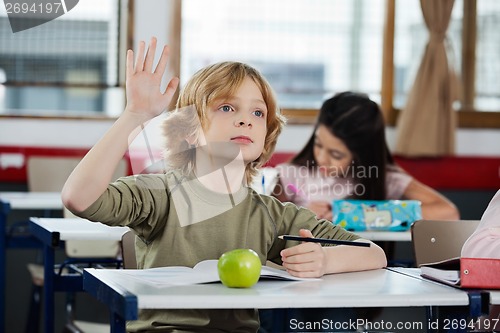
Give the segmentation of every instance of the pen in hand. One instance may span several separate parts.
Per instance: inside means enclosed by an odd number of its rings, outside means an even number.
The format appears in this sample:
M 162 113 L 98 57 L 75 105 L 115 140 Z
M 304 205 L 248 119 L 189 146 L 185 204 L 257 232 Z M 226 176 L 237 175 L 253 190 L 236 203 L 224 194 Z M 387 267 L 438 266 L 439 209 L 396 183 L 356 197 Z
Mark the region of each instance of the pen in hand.
M 319 243 L 326 244 L 346 245 L 351 246 L 366 247 L 370 247 L 370 243 L 341 240 L 332 239 L 318 238 L 303 237 L 290 235 L 282 235 L 278 236 L 279 239 L 288 240 Z
M 266 194 L 265 181 L 265 177 L 266 176 L 262 175 L 261 183 L 262 187 L 262 194 Z

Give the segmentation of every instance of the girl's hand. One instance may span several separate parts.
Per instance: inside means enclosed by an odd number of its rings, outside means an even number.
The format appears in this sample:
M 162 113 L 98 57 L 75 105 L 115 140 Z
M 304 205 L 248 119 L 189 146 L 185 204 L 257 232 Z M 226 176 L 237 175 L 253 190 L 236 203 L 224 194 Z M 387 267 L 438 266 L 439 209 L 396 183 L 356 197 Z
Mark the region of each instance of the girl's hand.
M 326 219 L 331 221 L 333 217 L 332 212 L 332 207 L 330 203 L 329 202 L 321 201 L 312 201 L 307 208 L 317 214 L 315 215 L 320 219 Z
M 167 108 L 170 103 L 179 83 L 179 79 L 175 77 L 171 79 L 164 93 L 162 93 L 160 88 L 162 79 L 167 65 L 169 51 L 168 46 L 164 46 L 157 67 L 153 68 L 157 40 L 153 37 L 145 56 L 145 41 L 140 42 L 136 61 L 134 67 L 134 52 L 128 49 L 126 64 L 126 88 L 127 104 L 126 111 L 144 117 L 146 121 L 159 115 Z
M 322 276 L 325 274 L 326 262 L 326 256 L 323 248 L 318 243 L 304 242 L 302 244 L 282 250 L 281 255 L 283 263 L 283 267 L 286 268 L 287 272 L 294 276 L 301 277 L 309 277 L 313 278 Z M 301 229 L 298 234 L 302 237 L 313 237 L 312 233 L 306 229 Z

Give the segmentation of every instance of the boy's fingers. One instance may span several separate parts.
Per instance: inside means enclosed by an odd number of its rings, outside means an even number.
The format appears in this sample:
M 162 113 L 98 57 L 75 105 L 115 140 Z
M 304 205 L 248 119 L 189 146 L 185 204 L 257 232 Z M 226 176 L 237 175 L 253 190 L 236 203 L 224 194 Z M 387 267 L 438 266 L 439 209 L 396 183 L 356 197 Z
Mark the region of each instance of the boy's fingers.
M 316 271 L 300 271 L 288 270 L 287 268 L 287 271 L 290 275 L 301 278 L 317 278 L 322 276 L 323 275 Z
M 299 245 L 288 248 L 285 249 L 281 251 L 281 256 L 286 258 L 295 256 L 300 255 L 306 253 L 312 252 L 315 250 L 316 244 L 314 243 L 307 242 L 303 242 Z
M 135 72 L 138 72 L 143 70 L 144 66 L 144 57 L 145 43 L 144 41 L 140 41 L 139 45 L 135 67 Z
M 306 229 L 300 229 L 299 231 L 299 235 L 302 237 L 312 238 L 313 236 L 310 230 Z
M 297 272 L 316 271 L 318 270 L 318 266 L 312 261 L 308 262 L 300 263 L 287 263 L 282 266 L 284 267 L 288 270 L 296 271 Z
M 126 59 L 126 76 L 127 78 L 133 74 L 134 72 L 133 62 L 134 58 L 134 54 L 132 50 L 128 50 L 127 52 Z
M 170 98 L 172 98 L 175 93 L 175 92 L 177 89 L 180 81 L 178 77 L 173 77 L 170 81 L 167 87 L 166 94 L 169 95 Z
M 152 37 L 150 44 L 146 53 L 144 68 L 145 71 L 149 73 L 153 71 L 152 70 L 156 49 L 156 45 L 157 41 L 155 37 Z
M 310 242 L 302 242 L 301 244 L 288 248 L 285 249 L 281 251 L 281 256 L 284 257 L 289 257 L 298 255 L 314 251 L 318 245 L 318 244 Z M 306 229 L 300 229 L 298 234 L 302 237 L 306 237 L 309 238 L 313 237 L 313 236 L 310 230 Z
M 315 258 L 314 252 L 304 252 L 306 253 L 301 253 L 297 255 L 289 256 L 284 258 L 284 262 L 285 262 L 289 264 L 301 264 L 313 262 Z
M 164 102 L 165 104 L 169 104 L 174 95 L 179 83 L 179 79 L 176 77 L 175 77 L 171 79 L 163 95 Z
M 163 48 L 158 64 L 154 72 L 156 74 L 163 75 L 164 72 L 167 64 L 169 51 L 169 48 L 166 44 Z

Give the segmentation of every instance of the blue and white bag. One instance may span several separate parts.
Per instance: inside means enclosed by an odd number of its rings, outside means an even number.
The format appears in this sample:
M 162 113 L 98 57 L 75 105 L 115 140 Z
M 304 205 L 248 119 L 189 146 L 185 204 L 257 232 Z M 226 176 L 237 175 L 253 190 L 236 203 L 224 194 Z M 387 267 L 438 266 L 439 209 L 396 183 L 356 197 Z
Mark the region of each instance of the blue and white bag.
M 416 200 L 335 200 L 332 202 L 333 218 L 333 223 L 337 224 L 350 231 L 366 231 L 370 230 L 389 231 L 404 231 L 409 229 L 414 221 L 422 219 L 421 206 L 421 202 Z

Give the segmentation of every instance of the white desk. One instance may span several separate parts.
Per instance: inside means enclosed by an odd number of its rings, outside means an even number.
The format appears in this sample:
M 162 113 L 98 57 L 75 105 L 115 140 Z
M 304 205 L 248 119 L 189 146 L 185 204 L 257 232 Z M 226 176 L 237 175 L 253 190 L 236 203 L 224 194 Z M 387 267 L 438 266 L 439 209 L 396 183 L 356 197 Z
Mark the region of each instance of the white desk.
M 393 241 L 410 242 L 412 241 L 411 237 L 411 233 L 408 229 L 408 231 L 375 231 L 353 232 L 363 238 L 373 241 Z
M 417 279 L 385 269 L 325 276 L 318 280 L 294 282 L 276 281 L 260 281 L 251 289 L 240 289 L 228 288 L 220 284 L 209 284 L 158 288 L 127 277 L 126 272 L 118 270 L 107 270 L 85 269 L 83 285 L 84 290 L 108 305 L 113 315 L 112 332 L 125 332 L 125 321 L 137 319 L 138 309 L 171 309 L 194 308 L 216 309 L 233 308 L 334 308 L 357 307 L 405 307 L 428 306 L 468 306 L 469 300 L 467 292 Z
M 54 272 L 55 257 L 55 249 L 61 246 L 64 241 L 73 240 L 106 240 L 117 241 L 121 240 L 122 235 L 130 229 L 126 227 L 112 227 L 78 218 L 64 219 L 66 218 L 30 218 L 30 225 L 31 233 L 43 243 L 44 263 L 44 331 L 47 333 L 54 331 L 54 291 L 82 291 L 82 279 L 81 275 L 68 277 L 65 279 Z
M 5 293 L 6 283 L 6 252 L 7 248 L 29 248 L 40 247 L 39 243 L 29 237 L 17 235 L 13 236 L 6 233 L 8 214 L 13 210 L 61 210 L 63 206 L 59 192 L 0 192 L 0 331 L 5 330 L 5 301 L 6 297 Z
M 113 227 L 102 224 L 103 223 L 92 222 L 88 220 L 79 218 L 42 218 L 32 217 L 30 219 L 32 228 L 36 228 L 32 231 L 40 240 L 40 234 L 44 234 L 49 235 L 54 238 L 57 237 L 57 242 L 61 241 L 76 240 L 114 240 L 119 241 L 124 233 L 128 231 L 129 227 Z M 36 233 L 38 229 L 41 233 Z
M 500 305 L 500 290 L 496 290 L 494 291 L 490 291 L 490 304 L 495 305 Z
M 10 209 L 52 209 L 50 210 L 62 209 L 63 207 L 61 196 L 59 192 L 0 192 L 0 201 L 6 203 L 10 204 Z
M 493 290 L 471 289 L 466 289 L 468 293 L 469 301 L 470 315 L 474 317 L 480 316 L 487 311 L 484 307 L 485 303 L 483 300 L 486 295 L 489 295 L 490 304 L 493 305 L 500 304 L 500 290 Z M 387 268 L 394 272 L 405 275 L 418 280 L 425 281 L 439 285 L 444 286 L 444 284 L 439 282 L 427 279 L 421 276 L 421 272 L 420 268 L 410 268 L 392 267 Z M 456 287 L 449 287 L 454 288 Z
M 411 268 L 393 267 L 389 267 L 388 269 L 395 272 L 419 279 L 424 280 L 424 279 L 420 274 L 420 268 Z M 429 280 L 427 280 L 435 283 L 439 283 Z

